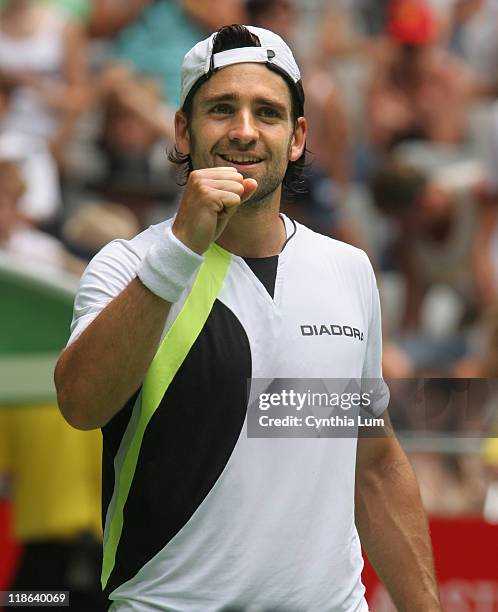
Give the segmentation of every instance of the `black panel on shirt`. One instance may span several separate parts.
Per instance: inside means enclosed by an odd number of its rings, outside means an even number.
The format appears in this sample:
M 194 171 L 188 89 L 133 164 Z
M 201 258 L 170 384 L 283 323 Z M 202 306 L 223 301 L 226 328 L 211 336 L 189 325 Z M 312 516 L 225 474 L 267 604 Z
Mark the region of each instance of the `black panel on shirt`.
M 278 255 L 274 256 L 257 258 L 243 258 L 255 275 L 264 286 L 271 297 L 274 298 L 274 294 L 276 279 L 278 264 Z M 288 243 L 295 235 L 297 231 L 297 227 L 294 220 L 290 219 L 293 226 L 293 231 L 287 238 L 282 247 L 282 251 L 284 250 Z M 283 217 L 281 221 L 285 223 Z
M 130 579 L 178 533 L 203 501 L 222 473 L 233 451 L 244 422 L 247 406 L 247 383 L 251 376 L 251 359 L 250 346 L 245 330 L 231 310 L 217 299 L 204 327 L 172 382 L 145 432 L 135 473 L 124 511 L 123 530 L 116 554 L 116 563 L 106 589 L 108 593 Z M 104 446 L 113 445 L 104 454 L 104 499 L 109 500 L 114 482 L 112 462 L 116 449 L 116 440 L 123 435 L 123 423 L 114 419 L 104 428 Z
M 244 258 L 245 261 L 259 280 L 264 286 L 272 298 L 274 297 L 275 284 L 278 265 L 278 255 L 275 256 L 258 258 Z

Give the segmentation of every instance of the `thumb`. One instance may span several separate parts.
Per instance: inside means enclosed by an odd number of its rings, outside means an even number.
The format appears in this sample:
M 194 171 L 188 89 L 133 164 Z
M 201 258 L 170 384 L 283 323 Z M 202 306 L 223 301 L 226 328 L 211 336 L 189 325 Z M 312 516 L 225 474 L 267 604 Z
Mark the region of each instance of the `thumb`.
M 246 200 L 253 195 L 256 190 L 258 186 L 257 180 L 250 178 L 247 179 L 243 179 L 244 192 L 242 196 L 241 201 L 245 201 Z

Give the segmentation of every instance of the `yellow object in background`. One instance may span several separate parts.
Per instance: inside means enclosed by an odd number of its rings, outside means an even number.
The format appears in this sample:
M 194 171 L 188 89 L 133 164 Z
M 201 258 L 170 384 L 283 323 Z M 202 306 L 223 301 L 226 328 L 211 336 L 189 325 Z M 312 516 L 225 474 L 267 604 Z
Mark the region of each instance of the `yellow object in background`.
M 487 439 L 483 447 L 482 454 L 483 459 L 486 464 L 498 466 L 498 437 L 494 437 Z
M 101 472 L 102 438 L 100 430 L 88 431 L 78 431 L 69 426 L 62 417 L 55 402 L 50 404 L 21 406 L 0 406 L 0 474 L 7 474 L 11 483 L 14 534 L 20 541 L 28 541 L 71 538 L 83 532 L 91 532 L 101 539 Z

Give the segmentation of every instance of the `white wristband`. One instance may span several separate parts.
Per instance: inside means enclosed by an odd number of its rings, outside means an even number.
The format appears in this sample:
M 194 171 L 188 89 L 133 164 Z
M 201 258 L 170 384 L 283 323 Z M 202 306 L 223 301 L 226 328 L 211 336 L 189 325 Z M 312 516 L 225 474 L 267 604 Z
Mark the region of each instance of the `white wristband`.
M 158 239 L 150 248 L 139 266 L 137 274 L 142 283 L 152 292 L 163 299 L 171 303 L 176 302 L 188 284 L 192 276 L 198 269 L 204 260 L 204 257 L 194 252 L 180 241 L 173 233 L 169 226 L 165 234 Z

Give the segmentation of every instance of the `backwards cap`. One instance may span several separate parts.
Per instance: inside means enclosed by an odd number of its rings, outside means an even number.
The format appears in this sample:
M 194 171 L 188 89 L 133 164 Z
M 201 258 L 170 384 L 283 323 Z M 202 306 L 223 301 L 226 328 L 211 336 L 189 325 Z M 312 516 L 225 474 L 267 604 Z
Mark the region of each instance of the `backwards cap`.
M 187 98 L 195 85 L 207 79 L 214 70 L 234 64 L 250 62 L 265 63 L 281 74 L 295 90 L 301 101 L 301 96 L 296 86 L 301 77 L 300 72 L 291 50 L 281 37 L 271 31 L 253 26 L 243 26 L 259 38 L 261 47 L 242 47 L 220 52 L 213 54 L 213 47 L 217 32 L 206 39 L 198 43 L 185 55 L 181 72 L 181 87 L 180 104 L 182 108 Z

